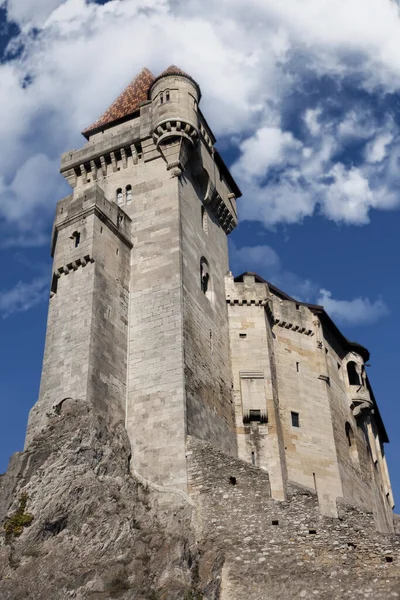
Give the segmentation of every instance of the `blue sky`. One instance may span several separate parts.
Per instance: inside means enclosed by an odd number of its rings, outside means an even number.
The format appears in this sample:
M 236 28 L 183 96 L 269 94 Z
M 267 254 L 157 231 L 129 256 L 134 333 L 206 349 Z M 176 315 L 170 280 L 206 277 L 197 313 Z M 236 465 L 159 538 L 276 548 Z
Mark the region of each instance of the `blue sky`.
M 174 62 L 198 80 L 203 92 L 202 109 L 217 136 L 219 148 L 244 192 L 239 204 L 241 224 L 230 237 L 232 271 L 254 270 L 301 300 L 323 304 L 347 337 L 366 345 L 371 353 L 369 375 L 390 437 L 387 453 L 395 496 L 400 504 L 400 436 L 396 430 L 400 412 L 395 376 L 399 361 L 400 314 L 398 310 L 400 231 L 400 12 L 395 0 L 279 0 L 150 0 L 111 0 L 107 2 L 44 0 L 0 0 L 0 293 L 1 373 L 0 472 L 5 471 L 10 454 L 22 448 L 28 411 L 37 398 L 44 341 L 50 273 L 49 240 L 55 202 L 68 193 L 68 187 L 58 172 L 60 152 L 83 145 L 79 131 L 95 120 L 144 65 L 157 74 Z

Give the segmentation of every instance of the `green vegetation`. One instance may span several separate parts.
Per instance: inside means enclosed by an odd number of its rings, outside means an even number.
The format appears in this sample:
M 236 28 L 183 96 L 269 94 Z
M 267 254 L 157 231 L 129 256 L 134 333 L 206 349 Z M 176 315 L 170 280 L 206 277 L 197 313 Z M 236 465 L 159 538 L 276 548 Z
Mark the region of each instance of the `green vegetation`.
M 20 536 L 24 529 L 24 528 L 29 526 L 32 522 L 34 518 L 32 514 L 25 512 L 26 507 L 29 497 L 27 493 L 23 492 L 19 499 L 19 505 L 15 513 L 11 517 L 7 517 L 2 525 L 5 531 L 6 542 L 13 538 Z

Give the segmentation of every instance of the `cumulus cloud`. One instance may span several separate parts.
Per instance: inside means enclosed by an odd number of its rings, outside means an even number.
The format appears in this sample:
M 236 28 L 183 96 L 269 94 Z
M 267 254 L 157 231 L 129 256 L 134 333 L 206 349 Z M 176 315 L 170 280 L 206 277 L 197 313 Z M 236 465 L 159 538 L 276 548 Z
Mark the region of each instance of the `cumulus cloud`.
M 296 139 L 291 132 L 263 127 L 240 144 L 241 153 L 233 168 L 233 173 L 240 181 L 242 189 L 249 201 L 240 205 L 242 219 L 262 221 L 267 227 L 279 223 L 295 223 L 318 212 L 331 220 L 348 224 L 363 225 L 369 222 L 371 209 L 387 210 L 400 205 L 400 199 L 397 193 L 399 178 L 395 163 L 400 150 L 400 132 L 390 119 L 385 123 L 380 123 L 370 111 L 361 111 L 357 117 L 353 111 L 342 120 L 333 120 L 319 108 L 305 113 L 303 119 L 312 140 L 305 136 L 301 139 Z M 355 138 L 364 140 L 364 152 L 360 158 L 351 153 L 346 156 L 347 149 Z M 272 144 L 268 146 L 268 138 L 271 134 Z M 391 143 L 391 155 L 386 151 Z M 368 129 L 362 125 L 368 120 Z M 267 149 L 263 149 L 263 141 Z
M 368 98 L 397 90 L 400 84 L 400 56 L 398 49 L 400 22 L 398 3 L 388 0 L 343 0 L 333 3 L 327 0 L 221 0 L 217 3 L 207 0 L 112 0 L 103 5 L 83 0 L 39 0 L 33 4 L 22 0 L 7 0 L 8 17 L 19 24 L 22 32 L 10 44 L 7 61 L 0 63 L 0 113 L 9 117 L 0 121 L 0 146 L 3 150 L 0 171 L 0 218 L 17 229 L 25 227 L 31 214 L 42 215 L 64 190 L 48 168 L 56 166 L 61 152 L 82 143 L 78 132 L 96 119 L 144 64 L 158 74 L 169 63 L 177 63 L 200 81 L 203 92 L 202 108 L 215 132 L 224 142 L 238 146 L 241 154 L 234 170 L 247 197 L 241 217 L 260 220 L 267 225 L 279 222 L 295 222 L 318 211 L 330 219 L 359 224 L 367 223 L 371 208 L 393 208 L 397 201 L 397 168 L 391 156 L 399 152 L 399 133 L 392 123 L 381 124 L 365 108 Z M 328 77 L 338 90 L 342 84 L 364 92 L 363 102 L 356 108 L 334 103 L 330 91 L 322 91 L 321 80 Z M 352 139 L 358 139 L 365 145 L 361 163 L 348 164 L 340 155 Z M 20 194 L 19 182 L 26 171 L 32 181 L 28 201 Z M 303 123 L 294 131 L 287 125 L 297 118 Z M 43 177 L 32 177 L 35 162 Z
M 387 148 L 393 140 L 393 135 L 389 132 L 384 132 L 386 133 L 378 134 L 366 147 L 366 160 L 371 163 L 379 163 L 383 161 L 387 154 Z
M 341 323 L 348 325 L 364 325 L 373 323 L 389 314 L 388 308 L 381 298 L 373 302 L 367 298 L 359 297 L 349 300 L 337 300 L 333 298 L 331 292 L 322 288 L 317 299 L 317 303 L 323 305 L 325 309 L 331 317 Z
M 23 0 L 8 0 L 7 5 L 8 16 L 9 20 L 17 23 L 21 26 L 28 24 L 35 26 L 39 26 L 43 25 L 54 9 L 61 4 L 63 0 L 35 0 L 35 2 L 26 2 Z
M 13 287 L 7 290 L 0 291 L 0 313 L 4 319 L 17 312 L 23 312 L 28 310 L 45 300 L 48 295 L 49 281 L 47 276 L 41 276 L 28 283 L 20 281 Z

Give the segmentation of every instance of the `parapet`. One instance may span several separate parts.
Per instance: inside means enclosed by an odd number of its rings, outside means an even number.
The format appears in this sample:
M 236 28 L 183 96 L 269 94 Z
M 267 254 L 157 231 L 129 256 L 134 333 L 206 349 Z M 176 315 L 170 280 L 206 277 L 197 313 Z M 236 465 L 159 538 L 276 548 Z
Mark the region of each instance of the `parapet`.
M 108 200 L 99 186 L 95 185 L 90 187 L 78 195 L 66 197 L 57 204 L 56 215 L 54 223 L 52 240 L 51 255 L 54 256 L 54 251 L 57 238 L 57 231 L 74 223 L 87 216 L 94 213 L 102 221 L 130 248 L 132 247 L 131 234 L 131 218 L 114 202 Z

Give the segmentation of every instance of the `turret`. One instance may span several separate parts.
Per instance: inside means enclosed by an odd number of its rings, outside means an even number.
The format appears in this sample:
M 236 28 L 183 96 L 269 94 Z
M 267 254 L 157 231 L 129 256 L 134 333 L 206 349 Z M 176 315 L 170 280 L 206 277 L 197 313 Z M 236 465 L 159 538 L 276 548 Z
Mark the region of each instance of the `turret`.
M 198 104 L 201 94 L 198 84 L 188 75 L 175 66 L 171 66 L 156 78 L 150 90 L 150 97 L 152 106 L 153 139 L 157 146 L 184 138 L 193 144 L 198 140 Z

